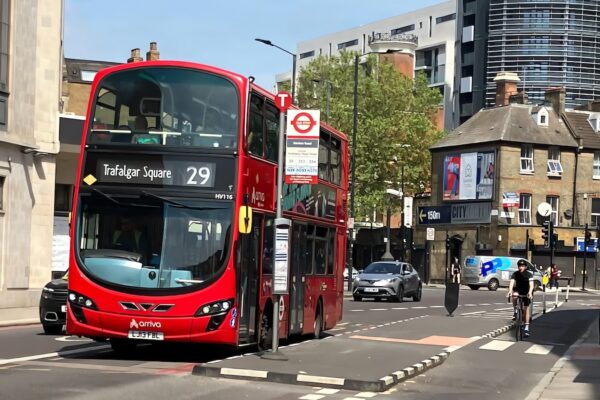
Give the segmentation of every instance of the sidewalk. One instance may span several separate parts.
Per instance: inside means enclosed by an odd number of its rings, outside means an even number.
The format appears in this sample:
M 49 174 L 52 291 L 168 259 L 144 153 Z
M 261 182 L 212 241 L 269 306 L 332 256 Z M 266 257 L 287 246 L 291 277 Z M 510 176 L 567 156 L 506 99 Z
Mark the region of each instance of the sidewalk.
M 39 311 L 38 307 L 26 307 L 24 308 L 10 308 L 0 309 L 0 327 L 22 325 L 40 324 Z
M 567 399 L 572 400 L 600 398 L 600 320 L 596 319 L 592 323 L 586 333 L 575 343 L 571 346 L 562 358 L 557 361 L 549 373 L 545 375 L 525 400 L 552 400 Z

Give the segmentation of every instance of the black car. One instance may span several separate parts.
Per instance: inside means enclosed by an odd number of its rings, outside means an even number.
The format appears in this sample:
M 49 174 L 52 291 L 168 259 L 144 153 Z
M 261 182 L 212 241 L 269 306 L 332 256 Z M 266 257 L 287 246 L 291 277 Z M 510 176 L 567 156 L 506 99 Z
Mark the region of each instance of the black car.
M 44 286 L 40 300 L 39 309 L 40 321 L 46 334 L 60 334 L 66 321 L 66 311 L 68 287 L 67 280 L 67 274 L 63 278 L 52 280 Z

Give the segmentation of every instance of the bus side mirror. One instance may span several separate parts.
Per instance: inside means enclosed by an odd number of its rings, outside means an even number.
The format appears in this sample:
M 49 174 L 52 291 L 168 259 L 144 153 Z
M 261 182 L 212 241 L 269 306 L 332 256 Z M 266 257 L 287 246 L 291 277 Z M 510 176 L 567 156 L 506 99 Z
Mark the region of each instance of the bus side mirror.
M 240 208 L 239 217 L 238 221 L 239 233 L 246 234 L 250 233 L 252 226 L 252 208 L 246 205 L 242 205 Z

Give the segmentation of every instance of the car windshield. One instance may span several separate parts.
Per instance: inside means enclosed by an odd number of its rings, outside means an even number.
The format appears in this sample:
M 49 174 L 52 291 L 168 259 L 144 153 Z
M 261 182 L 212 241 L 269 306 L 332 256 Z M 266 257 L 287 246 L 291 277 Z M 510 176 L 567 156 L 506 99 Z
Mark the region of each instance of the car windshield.
M 364 269 L 363 273 L 374 274 L 400 274 L 400 265 L 393 263 L 374 263 L 369 265 Z
M 80 254 L 84 269 L 91 275 L 109 283 L 136 288 L 177 288 L 198 285 L 217 276 L 222 272 L 227 259 L 231 233 L 232 213 L 232 203 L 203 200 L 146 196 L 137 197 L 111 194 L 105 196 L 89 194 L 82 196 L 77 232 Z

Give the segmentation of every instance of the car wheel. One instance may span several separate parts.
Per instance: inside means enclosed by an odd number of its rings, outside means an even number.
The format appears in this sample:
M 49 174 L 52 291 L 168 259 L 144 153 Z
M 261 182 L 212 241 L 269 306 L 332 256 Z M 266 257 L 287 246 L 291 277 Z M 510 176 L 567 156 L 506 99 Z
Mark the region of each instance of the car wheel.
M 468 287 L 472 290 L 477 290 L 481 287 L 477 285 L 468 285 Z
M 404 294 L 404 289 L 402 285 L 400 285 L 397 292 L 396 299 L 397 302 L 403 302 Z
M 110 343 L 112 350 L 116 353 L 124 355 L 130 354 L 135 351 L 136 347 L 136 342 L 131 340 L 123 339 L 118 339 L 114 338 L 110 339 Z
M 354 295 L 353 298 L 354 301 L 362 301 L 362 297 L 360 296 L 358 296 Z
M 495 291 L 497 290 L 499 286 L 499 282 L 497 279 L 493 278 L 488 282 L 488 289 L 491 291 Z
M 418 302 L 421 300 L 422 294 L 422 285 L 419 285 L 418 289 L 417 290 L 413 296 L 413 301 Z
M 62 325 L 43 325 L 43 329 L 45 333 L 45 334 L 52 335 L 57 335 L 62 333 L 63 327 Z

